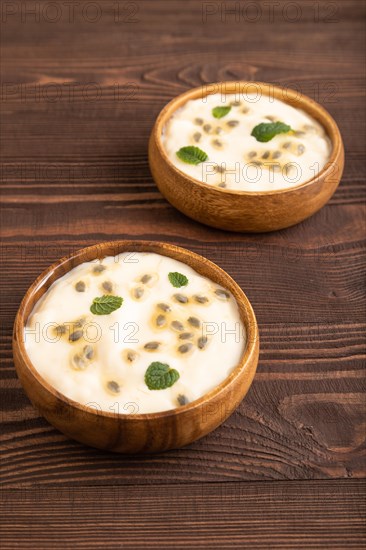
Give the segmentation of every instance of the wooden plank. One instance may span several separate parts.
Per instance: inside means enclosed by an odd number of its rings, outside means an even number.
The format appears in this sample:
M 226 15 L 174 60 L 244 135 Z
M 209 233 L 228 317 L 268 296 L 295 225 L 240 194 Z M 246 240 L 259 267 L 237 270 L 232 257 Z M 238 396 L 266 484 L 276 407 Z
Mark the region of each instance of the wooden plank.
M 37 192 L 37 196 L 74 195 L 95 195 L 102 199 L 105 192 L 110 199 L 137 186 L 142 199 L 160 200 L 147 167 L 146 144 L 155 117 L 164 104 L 177 94 L 191 87 L 225 79 L 261 80 L 291 86 L 321 102 L 334 115 L 340 126 L 345 141 L 348 163 L 342 184 L 331 203 L 352 203 L 365 199 L 365 187 L 361 176 L 365 158 L 363 144 L 365 129 L 362 123 L 364 67 L 362 52 L 362 3 L 356 1 L 340 2 L 297 2 L 294 6 L 282 0 L 270 8 L 268 3 L 257 3 L 259 14 L 245 3 L 199 2 L 193 0 L 183 3 L 171 0 L 168 10 L 164 2 L 139 1 L 122 5 L 116 21 L 115 3 L 106 1 L 101 4 L 101 14 L 96 23 L 92 24 L 79 6 L 70 22 L 67 5 L 59 2 L 60 19 L 51 25 L 46 1 L 37 3 L 36 15 L 22 15 L 20 5 L 13 15 L 5 15 L 3 34 L 3 84 L 2 88 L 3 166 L 2 178 L 7 192 L 14 196 Z M 214 11 L 213 15 L 203 16 L 207 8 Z M 37 42 L 28 47 L 36 32 Z M 20 33 L 23 39 L 14 41 L 13 37 Z M 223 13 L 234 7 L 234 13 Z
M 3 339 L 4 355 L 0 394 L 2 403 L 1 482 L 5 487 L 13 487 L 49 484 L 120 485 L 154 483 L 168 483 L 197 481 L 338 478 L 363 477 L 365 472 L 364 421 L 365 399 L 363 337 L 365 326 L 338 326 L 336 332 L 328 327 L 278 325 L 264 325 L 262 332 L 262 350 L 258 373 L 249 394 L 231 417 L 218 429 L 202 440 L 186 448 L 158 455 L 121 457 L 93 450 L 71 441 L 49 426 L 30 405 L 15 377 L 9 350 L 10 337 Z
M 68 487 L 63 489 L 41 488 L 1 492 L 1 528 L 2 550 L 35 548 L 39 549 L 118 548 L 138 549 L 147 548 L 213 548 L 280 549 L 363 548 L 366 543 L 365 516 L 365 482 L 352 480 L 347 482 L 337 481 L 317 482 L 223 483 L 111 488 Z
M 260 323 L 327 324 L 335 327 L 341 322 L 364 322 L 365 301 L 363 276 L 365 263 L 364 211 L 356 205 L 326 207 L 306 222 L 288 230 L 266 235 L 240 235 L 221 232 L 190 221 L 160 201 L 146 201 L 124 195 L 121 202 L 84 200 L 76 202 L 73 196 L 64 206 L 51 202 L 46 207 L 35 202 L 4 204 L 2 213 L 4 238 L 3 261 L 6 268 L 1 274 L 3 299 L 2 306 L 4 322 L 9 331 L 18 305 L 27 288 L 38 274 L 53 261 L 83 246 L 105 240 L 123 238 L 141 238 L 173 242 L 206 256 L 228 271 L 242 287 L 252 302 Z M 33 235 L 27 244 L 24 235 Z M 102 218 L 103 224 L 97 223 Z
M 79 2 L 70 21 L 67 3 L 38 1 L 35 14 L 22 15 L 22 2 L 2 5 L 1 167 L 2 205 L 0 222 L 2 230 L 0 285 L 1 514 L 4 548 L 186 548 L 327 548 L 340 549 L 365 547 L 364 335 L 365 331 L 364 254 L 365 219 L 364 150 L 364 4 L 358 0 L 275 2 L 261 2 L 217 2 L 137 0 L 133 2 L 100 1 L 101 17 L 93 23 L 87 20 Z M 21 298 L 32 281 L 48 264 L 82 246 L 117 238 L 167 240 L 204 255 L 225 268 L 245 290 L 256 311 L 261 333 L 261 353 L 258 373 L 246 399 L 226 423 L 206 438 L 184 449 L 159 455 L 123 457 L 97 451 L 68 440 L 42 420 L 24 395 L 14 370 L 10 348 L 12 323 Z M 147 162 L 147 140 L 157 113 L 172 97 L 194 86 L 234 79 L 267 81 L 294 87 L 324 104 L 340 126 L 346 149 L 346 169 L 339 189 L 326 207 L 299 226 L 268 235 L 238 235 L 207 228 L 181 215 L 164 200 L 152 181 Z M 46 19 L 53 16 L 56 3 L 62 12 L 55 24 Z M 256 6 L 260 8 L 259 18 L 253 22 Z M 225 14 L 225 7 L 234 9 L 234 14 Z
M 68 217 L 60 204 L 50 202 L 46 210 L 35 201 L 5 203 L 3 209 L 7 235 L 4 242 L 1 292 L 3 329 L 1 379 L 3 443 L 2 461 L 6 463 L 1 472 L 2 482 L 9 487 L 54 483 L 64 485 L 80 481 L 85 484 L 144 484 L 148 475 L 154 483 L 222 480 L 301 479 L 364 476 L 363 437 L 365 333 L 363 272 L 364 268 L 364 217 L 358 205 L 329 205 L 311 219 L 289 230 L 267 235 L 236 235 L 213 230 L 190 222 L 169 207 L 160 208 L 157 227 L 151 200 L 146 203 L 137 196 L 121 218 L 118 202 L 77 201 L 73 195 L 67 201 Z M 232 417 L 217 431 L 186 449 L 154 457 L 122 458 L 124 468 L 120 468 L 120 459 L 105 453 L 95 452 L 68 440 L 50 427 L 35 412 L 22 392 L 14 371 L 10 350 L 12 321 L 21 298 L 27 287 L 43 268 L 64 254 L 95 241 L 119 237 L 119 227 L 123 236 L 169 240 L 205 255 L 226 269 L 246 291 L 257 313 L 261 336 L 261 353 L 258 373 L 249 395 Z M 99 215 L 104 219 L 103 235 L 96 236 L 92 232 Z M 23 236 L 26 232 L 33 235 L 31 242 L 26 243 Z M 120 195 L 124 204 L 131 200 L 128 195 Z M 18 223 L 22 211 L 22 224 Z

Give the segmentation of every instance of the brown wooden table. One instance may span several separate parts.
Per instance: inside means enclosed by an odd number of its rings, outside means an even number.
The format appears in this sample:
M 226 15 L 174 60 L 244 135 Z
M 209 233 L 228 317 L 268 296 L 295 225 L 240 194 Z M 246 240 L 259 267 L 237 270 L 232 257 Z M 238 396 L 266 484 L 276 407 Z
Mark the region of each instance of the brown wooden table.
M 364 360 L 365 299 L 363 274 L 365 217 L 361 206 L 366 193 L 363 175 L 365 133 L 363 102 L 363 2 L 358 0 L 277 2 L 107 1 L 69 3 L 40 1 L 36 2 L 2 2 L 2 142 L 1 399 L 2 548 L 187 548 L 360 548 L 365 542 L 365 466 L 362 453 L 365 435 Z M 20 299 L 36 276 L 50 263 L 73 250 L 100 241 L 126 238 L 165 240 L 203 254 L 227 270 L 245 290 L 255 309 L 261 331 L 261 352 L 258 373 L 246 399 L 228 421 L 209 436 L 186 448 L 154 456 L 117 456 L 87 448 L 64 437 L 39 416 L 23 393 L 12 364 L 11 329 Z M 174 96 L 199 84 L 228 79 L 262 80 L 297 88 L 322 103 L 338 121 L 346 146 L 346 169 L 340 186 L 330 203 L 312 218 L 291 229 L 264 235 L 239 235 L 211 229 L 189 220 L 171 207 L 156 189 L 148 168 L 147 145 L 150 130 L 160 109 Z

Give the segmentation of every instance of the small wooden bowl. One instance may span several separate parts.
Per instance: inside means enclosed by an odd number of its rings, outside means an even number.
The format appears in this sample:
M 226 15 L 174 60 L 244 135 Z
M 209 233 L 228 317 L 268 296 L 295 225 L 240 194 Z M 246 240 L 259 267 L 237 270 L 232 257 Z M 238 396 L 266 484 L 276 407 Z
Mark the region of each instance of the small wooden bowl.
M 330 198 L 336 190 L 342 175 L 344 164 L 344 150 L 341 135 L 336 123 L 329 113 L 312 99 L 293 90 L 258 82 L 223 82 L 199 87 L 188 91 L 175 98 L 163 108 L 156 121 L 150 137 L 149 146 L 149 164 L 154 179 L 160 191 L 172 205 L 191 218 L 213 227 L 237 232 L 266 232 L 285 228 L 301 222 L 319 210 Z M 264 95 L 270 95 L 306 112 L 319 122 L 325 129 L 332 144 L 332 151 L 329 161 L 316 177 L 295 187 L 287 189 L 263 192 L 252 192 L 221 189 L 199 181 L 184 173 L 173 165 L 165 151 L 161 138 L 164 126 L 176 110 L 184 105 L 188 100 L 201 98 L 214 93 L 230 94 L 228 93 L 246 94 L 259 91 Z
M 212 262 L 194 253 L 170 244 L 144 241 L 118 241 L 103 243 L 83 249 L 53 264 L 40 275 L 28 290 L 21 304 L 15 320 L 13 336 L 13 352 L 16 369 L 21 382 L 28 396 L 34 405 L 51 424 L 68 436 L 88 445 L 107 450 L 126 453 L 143 452 L 153 452 L 182 447 L 207 434 L 221 424 L 235 409 L 248 391 L 254 376 L 258 362 L 259 344 L 258 328 L 253 310 L 245 294 L 230 276 Z M 45 381 L 34 367 L 27 354 L 24 343 L 24 327 L 35 304 L 44 294 L 53 282 L 79 264 L 112 255 L 116 255 L 126 251 L 152 252 L 173 258 L 185 263 L 204 276 L 228 289 L 237 301 L 241 317 L 247 333 L 247 344 L 239 363 L 230 375 L 221 384 L 198 400 L 173 410 L 149 414 L 136 414 L 126 415 L 87 408 L 61 394 Z

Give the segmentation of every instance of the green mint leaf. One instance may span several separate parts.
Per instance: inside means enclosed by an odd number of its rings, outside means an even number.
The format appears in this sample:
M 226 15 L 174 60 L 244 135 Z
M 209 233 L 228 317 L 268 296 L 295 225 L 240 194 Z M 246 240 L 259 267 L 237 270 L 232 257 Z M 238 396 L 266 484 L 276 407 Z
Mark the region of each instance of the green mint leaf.
M 262 142 L 267 142 L 274 138 L 277 135 L 281 133 L 286 133 L 291 131 L 291 127 L 283 122 L 262 123 L 254 127 L 251 134 L 257 141 Z
M 170 387 L 178 380 L 180 376 L 178 371 L 170 368 L 168 364 L 166 364 L 159 362 L 153 362 L 147 369 L 145 375 L 145 382 L 147 386 L 150 390 L 158 390 L 165 389 Z
M 179 288 L 188 284 L 188 278 L 184 275 L 178 272 L 169 272 L 168 277 L 170 282 L 175 288 Z
M 220 119 L 227 115 L 231 110 L 231 106 L 218 106 L 212 109 L 212 114 L 214 118 Z
M 104 296 L 94 298 L 90 310 L 93 314 L 98 315 L 107 315 L 120 308 L 123 302 L 122 298 L 118 296 L 108 295 L 102 295 Z
M 179 159 L 186 163 L 190 164 L 197 165 L 207 160 L 208 156 L 206 153 L 199 148 L 194 146 L 185 146 L 187 147 L 182 147 L 179 151 L 175 152 Z

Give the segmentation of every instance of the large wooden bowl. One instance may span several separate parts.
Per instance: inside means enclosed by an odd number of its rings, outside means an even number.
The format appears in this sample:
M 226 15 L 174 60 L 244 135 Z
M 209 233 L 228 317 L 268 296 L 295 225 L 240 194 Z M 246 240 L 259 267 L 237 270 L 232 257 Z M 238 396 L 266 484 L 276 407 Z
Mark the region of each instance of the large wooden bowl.
M 344 164 L 344 150 L 341 135 L 336 123 L 329 113 L 312 99 L 296 91 L 259 82 L 222 82 L 192 89 L 175 98 L 163 108 L 158 117 L 151 133 L 149 144 L 149 164 L 154 179 L 160 191 L 172 205 L 188 216 L 207 225 L 226 230 L 242 232 L 266 232 L 285 228 L 298 223 L 315 213 L 328 201 L 335 191 L 342 176 Z M 217 92 L 224 94 L 234 93 L 238 94 L 259 93 L 270 95 L 306 112 L 319 122 L 325 129 L 332 144 L 332 151 L 329 161 L 316 177 L 295 187 L 282 190 L 262 192 L 251 192 L 222 189 L 199 181 L 184 173 L 173 165 L 165 151 L 162 141 L 163 128 L 174 112 L 189 100 L 201 98 Z
M 257 367 L 259 348 L 258 328 L 253 310 L 245 294 L 229 275 L 212 262 L 187 250 L 165 243 L 139 241 L 117 241 L 100 244 L 83 249 L 55 263 L 40 275 L 27 292 L 21 304 L 15 320 L 13 338 L 13 352 L 16 369 L 21 382 L 32 403 L 51 424 L 68 436 L 91 446 L 117 452 L 153 452 L 182 447 L 205 435 L 222 423 L 235 409 L 248 391 Z M 105 412 L 83 406 L 61 394 L 43 379 L 31 362 L 27 354 L 24 343 L 24 327 L 35 304 L 44 294 L 53 282 L 81 263 L 121 253 L 126 251 L 152 252 L 164 255 L 185 263 L 202 275 L 221 285 L 230 291 L 238 303 L 240 315 L 247 332 L 247 344 L 240 361 L 228 378 L 217 387 L 198 400 L 173 410 L 150 414 L 131 414 L 127 415 Z

